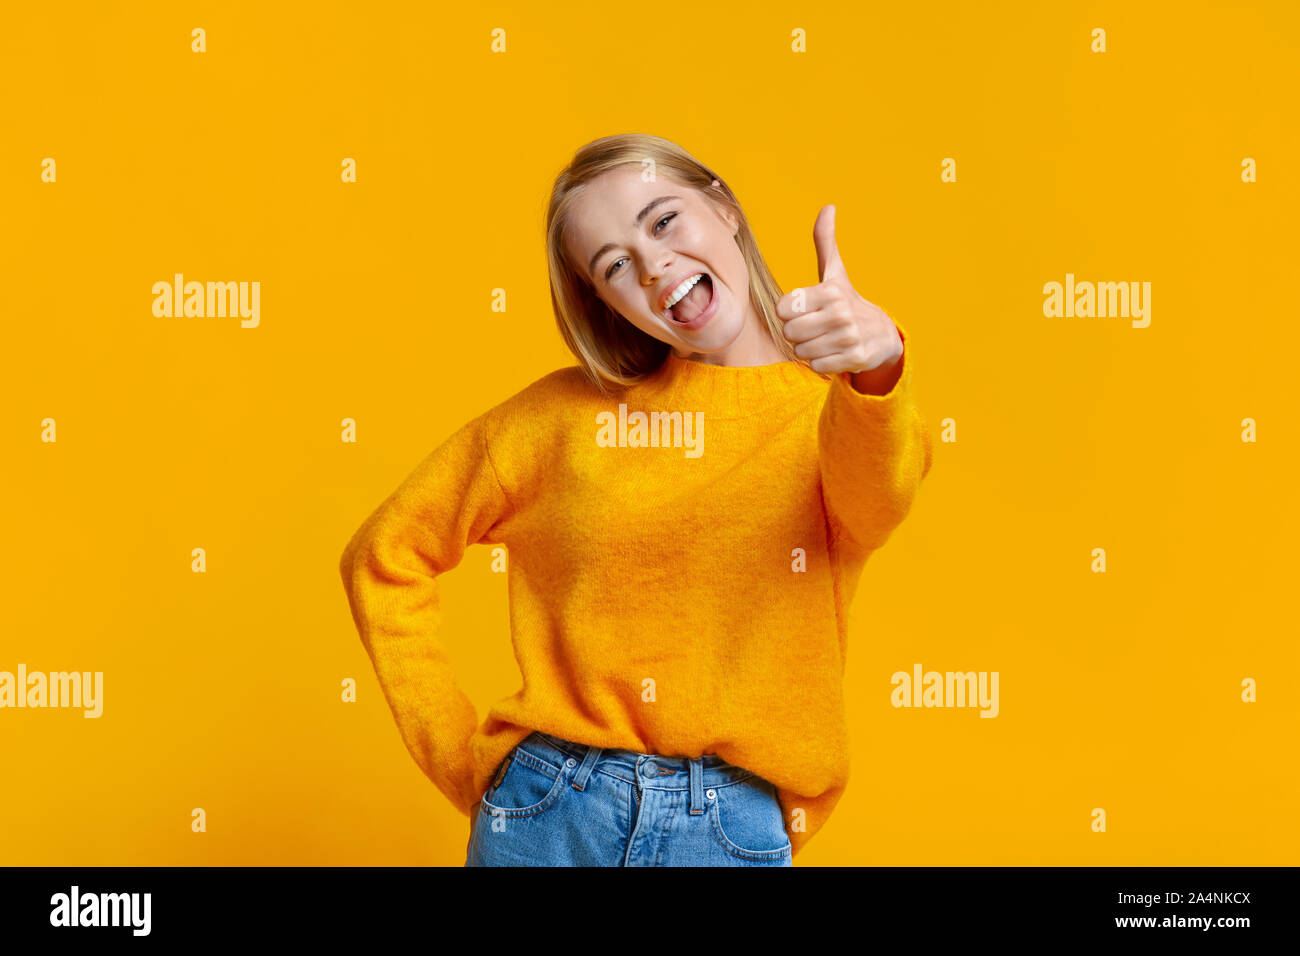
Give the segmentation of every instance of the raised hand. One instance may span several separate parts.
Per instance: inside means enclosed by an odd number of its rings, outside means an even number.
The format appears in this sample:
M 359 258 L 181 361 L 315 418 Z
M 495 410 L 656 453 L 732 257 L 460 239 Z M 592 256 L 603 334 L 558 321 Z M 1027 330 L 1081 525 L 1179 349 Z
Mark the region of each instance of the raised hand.
M 837 248 L 835 237 L 835 206 L 827 205 L 820 210 L 813 229 L 820 281 L 816 286 L 795 289 L 783 296 L 777 304 L 777 314 L 782 319 L 784 336 L 794 345 L 795 354 L 815 371 L 825 373 L 854 372 L 854 388 L 864 392 L 888 391 L 896 379 L 895 373 L 903 353 L 903 342 L 894 323 L 885 312 L 861 296 L 851 284 Z

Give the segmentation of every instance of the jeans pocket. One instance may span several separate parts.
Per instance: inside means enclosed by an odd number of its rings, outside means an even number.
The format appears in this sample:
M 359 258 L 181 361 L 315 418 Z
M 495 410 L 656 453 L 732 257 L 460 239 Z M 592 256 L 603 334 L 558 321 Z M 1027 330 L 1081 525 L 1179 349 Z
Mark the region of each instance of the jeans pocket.
M 563 792 L 566 775 L 564 768 L 556 766 L 526 750 L 516 746 L 506 758 L 480 803 L 481 811 L 491 816 L 517 818 L 534 816 L 551 807 Z
M 756 775 L 752 775 L 739 782 L 712 789 L 713 797 L 710 801 L 711 830 L 715 839 L 728 853 L 749 860 L 772 862 L 779 861 L 792 855 L 792 846 L 785 828 L 783 814 L 773 784 Z

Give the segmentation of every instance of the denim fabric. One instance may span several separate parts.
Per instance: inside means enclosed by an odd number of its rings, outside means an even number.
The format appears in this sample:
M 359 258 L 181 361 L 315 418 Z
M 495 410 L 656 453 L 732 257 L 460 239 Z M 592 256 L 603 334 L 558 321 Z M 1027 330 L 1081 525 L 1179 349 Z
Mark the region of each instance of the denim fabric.
M 716 755 L 686 758 L 590 747 L 534 731 L 506 756 L 472 816 L 465 866 L 792 866 L 792 851 L 774 785 L 750 771 L 729 764 Z

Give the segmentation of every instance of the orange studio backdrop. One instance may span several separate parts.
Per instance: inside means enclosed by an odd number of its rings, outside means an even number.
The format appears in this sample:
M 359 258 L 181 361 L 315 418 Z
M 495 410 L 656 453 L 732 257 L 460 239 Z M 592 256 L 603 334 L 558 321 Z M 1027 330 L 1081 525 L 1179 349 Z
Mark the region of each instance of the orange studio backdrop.
M 350 616 L 337 565 L 345 543 L 370 512 L 457 427 L 572 360 L 554 325 L 541 226 L 552 178 L 581 144 L 616 132 L 648 132 L 675 141 L 728 178 L 784 291 L 818 281 L 811 227 L 822 205 L 835 203 L 838 247 L 855 288 L 906 327 L 915 395 L 934 443 L 934 464 L 907 519 L 866 565 L 850 615 L 845 692 L 853 768 L 847 791 L 796 865 L 1294 865 L 1300 827 L 1298 660 L 1291 595 L 1297 527 L 1294 279 L 1300 144 L 1295 118 L 1300 8 L 1278 3 L 710 3 L 668 16 L 639 4 L 146 3 L 10 4 L 0 16 L 3 416 L 6 625 L 0 633 L 0 678 L 78 671 L 94 706 L 0 707 L 0 863 L 14 865 L 463 864 L 469 824 L 410 759 Z M 478 715 L 520 686 L 511 647 L 507 578 L 478 544 L 441 580 L 442 638 Z M 975 672 L 997 682 L 992 706 L 898 706 L 895 674 Z M 167 315 L 158 300 L 177 278 L 231 284 L 244 308 L 213 316 Z

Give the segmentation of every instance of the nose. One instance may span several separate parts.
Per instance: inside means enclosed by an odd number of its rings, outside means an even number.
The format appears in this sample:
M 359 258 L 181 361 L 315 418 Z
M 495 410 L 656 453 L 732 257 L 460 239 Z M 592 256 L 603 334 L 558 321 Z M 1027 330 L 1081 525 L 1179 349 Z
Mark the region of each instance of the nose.
M 655 284 L 667 271 L 666 258 L 655 265 L 647 267 L 644 274 L 643 280 L 643 285 L 649 286 Z

